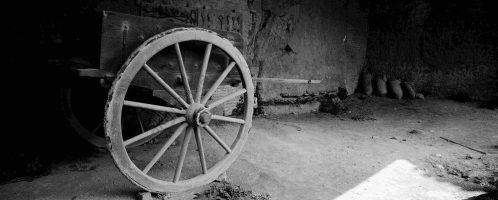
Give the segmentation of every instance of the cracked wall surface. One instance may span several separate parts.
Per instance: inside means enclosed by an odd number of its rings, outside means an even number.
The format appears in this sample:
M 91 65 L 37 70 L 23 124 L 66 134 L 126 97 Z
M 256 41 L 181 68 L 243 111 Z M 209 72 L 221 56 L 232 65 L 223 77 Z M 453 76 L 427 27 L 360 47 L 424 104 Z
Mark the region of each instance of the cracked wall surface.
M 308 94 L 316 94 L 337 91 L 337 87 L 345 87 L 350 93 L 354 91 L 360 70 L 363 64 L 365 55 L 367 26 L 366 13 L 361 9 L 358 1 L 264 1 L 262 5 L 262 21 L 251 47 L 255 56 L 249 60 L 253 76 L 268 78 L 301 79 L 312 80 L 321 80 L 321 84 L 304 84 L 265 82 L 258 83 L 257 89 L 262 102 L 281 99 L 283 94 L 296 96 Z
M 282 98 L 282 94 L 293 95 L 317 94 L 337 91 L 338 86 L 346 88 L 350 93 L 354 91 L 360 70 L 364 63 L 366 47 L 367 17 L 365 9 L 361 7 L 359 0 L 320 0 L 316 1 L 306 0 L 279 0 L 275 1 L 261 0 L 183 1 L 167 1 L 150 0 L 141 2 L 140 8 L 119 8 L 131 14 L 137 14 L 158 17 L 169 10 L 160 7 L 174 5 L 183 9 L 197 9 L 200 14 L 205 10 L 217 12 L 221 10 L 231 10 L 235 13 L 239 13 L 243 20 L 240 32 L 244 39 L 245 47 L 243 53 L 249 65 L 253 77 L 317 80 L 321 80 L 321 84 L 301 84 L 266 82 L 257 84 L 257 92 L 261 101 L 274 101 Z M 99 9 L 114 9 L 103 0 Z M 223 26 L 210 23 L 208 28 L 219 28 Z M 137 7 L 136 3 L 122 2 L 127 5 Z M 187 20 L 193 17 L 189 15 Z

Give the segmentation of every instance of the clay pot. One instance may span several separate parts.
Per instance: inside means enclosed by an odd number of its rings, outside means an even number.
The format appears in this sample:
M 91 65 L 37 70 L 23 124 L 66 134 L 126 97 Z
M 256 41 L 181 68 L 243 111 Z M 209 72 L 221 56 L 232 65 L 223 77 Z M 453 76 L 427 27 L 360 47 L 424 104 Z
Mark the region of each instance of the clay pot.
M 403 91 L 401 87 L 401 81 L 399 80 L 389 80 L 387 84 L 388 86 L 388 91 L 391 97 L 397 99 L 401 99 L 403 96 Z
M 414 99 L 416 94 L 415 89 L 414 91 L 413 85 L 409 82 L 402 82 L 401 85 L 402 91 L 403 89 L 403 94 L 404 94 L 403 96 L 408 99 Z
M 373 91 L 372 82 L 372 75 L 369 73 L 363 73 L 361 77 L 360 84 L 361 82 L 361 90 L 364 94 L 369 95 L 371 95 Z
M 382 97 L 386 96 L 388 91 L 387 92 L 386 77 L 384 76 L 376 76 L 374 80 L 375 90 L 375 94 Z

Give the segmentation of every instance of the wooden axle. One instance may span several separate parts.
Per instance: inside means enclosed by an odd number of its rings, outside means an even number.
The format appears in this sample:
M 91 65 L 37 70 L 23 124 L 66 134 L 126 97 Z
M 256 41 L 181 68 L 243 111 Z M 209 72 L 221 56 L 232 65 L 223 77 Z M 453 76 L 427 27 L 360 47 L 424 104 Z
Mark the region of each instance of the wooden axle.
M 256 77 L 258 78 L 253 78 L 253 81 L 258 82 L 271 82 L 288 83 L 299 83 L 312 84 L 316 84 L 321 83 L 321 80 L 314 80 L 308 79 L 310 80 L 304 79 L 292 79 L 274 78 L 268 78 Z

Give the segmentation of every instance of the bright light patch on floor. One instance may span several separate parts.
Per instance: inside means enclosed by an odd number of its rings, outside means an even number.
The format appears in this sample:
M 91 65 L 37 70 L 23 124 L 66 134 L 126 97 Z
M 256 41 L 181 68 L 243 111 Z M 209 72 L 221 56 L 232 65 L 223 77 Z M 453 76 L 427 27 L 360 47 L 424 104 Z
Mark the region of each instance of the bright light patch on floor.
M 417 170 L 415 165 L 405 160 L 396 160 L 383 169 L 355 187 L 347 191 L 334 200 L 462 200 L 485 193 L 480 191 L 466 191 L 461 188 L 450 183 L 442 182 L 438 181 L 434 178 L 426 176 L 423 171 Z

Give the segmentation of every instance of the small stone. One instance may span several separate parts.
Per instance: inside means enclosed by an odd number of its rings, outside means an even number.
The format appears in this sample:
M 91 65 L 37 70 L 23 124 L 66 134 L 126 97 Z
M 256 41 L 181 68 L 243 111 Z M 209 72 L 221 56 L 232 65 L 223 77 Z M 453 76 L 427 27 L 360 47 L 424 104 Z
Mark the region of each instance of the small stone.
M 332 98 L 332 101 L 331 99 L 332 103 L 336 104 L 340 102 L 341 100 L 339 99 L 341 98 L 336 97 Z
M 486 177 L 486 173 L 484 172 L 482 172 L 478 170 L 470 170 L 466 173 L 467 177 L 478 179 L 483 179 L 481 178 Z
M 152 196 L 150 192 L 139 192 L 137 195 L 137 200 L 153 200 Z
M 419 99 L 424 100 L 425 98 L 423 94 L 421 93 L 417 93 L 415 96 L 416 99 Z
M 227 176 L 226 172 L 223 172 L 222 175 L 221 173 L 217 179 L 218 181 L 223 182 L 228 182 L 229 180 L 228 176 Z
M 401 141 L 408 141 L 406 139 L 402 139 Z
M 392 137 L 388 139 L 397 140 L 397 138 L 396 137 Z
M 454 175 L 460 177 L 462 177 L 462 173 L 463 174 L 461 170 L 457 168 L 448 167 L 446 170 L 448 174 Z
M 155 193 L 155 198 L 157 199 L 166 200 L 171 198 L 171 194 L 169 193 Z
M 415 129 L 410 131 L 407 133 L 414 134 L 425 134 L 425 132 L 423 130 Z

